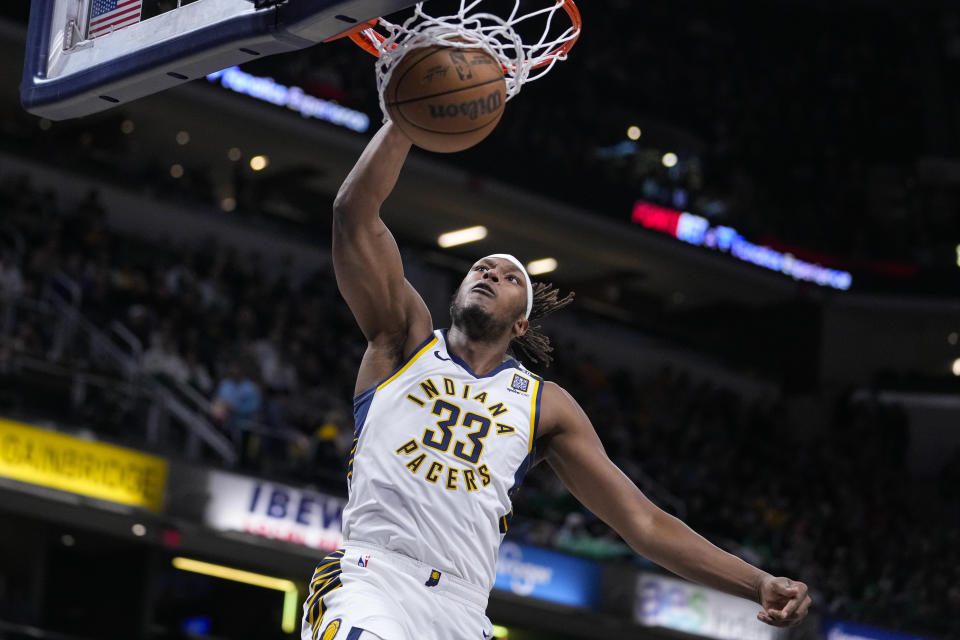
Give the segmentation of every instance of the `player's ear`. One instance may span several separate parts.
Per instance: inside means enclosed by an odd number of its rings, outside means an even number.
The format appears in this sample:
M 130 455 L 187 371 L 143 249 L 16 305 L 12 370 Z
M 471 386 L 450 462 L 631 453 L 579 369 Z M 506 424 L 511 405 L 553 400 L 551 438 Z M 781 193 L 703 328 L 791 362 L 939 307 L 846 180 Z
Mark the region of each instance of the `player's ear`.
M 525 334 L 529 328 L 529 322 L 527 318 L 521 316 L 515 323 L 513 329 L 513 337 L 516 338 L 521 336 Z

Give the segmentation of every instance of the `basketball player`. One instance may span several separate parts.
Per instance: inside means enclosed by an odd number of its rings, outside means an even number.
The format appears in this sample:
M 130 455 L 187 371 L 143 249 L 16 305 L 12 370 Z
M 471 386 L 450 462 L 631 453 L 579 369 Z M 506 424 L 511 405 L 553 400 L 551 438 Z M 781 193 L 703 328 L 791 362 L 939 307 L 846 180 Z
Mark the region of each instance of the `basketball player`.
M 506 354 L 511 352 L 541 363 L 549 362 L 549 340 L 531 328 L 531 322 L 568 303 L 551 286 L 531 282 L 522 264 L 510 255 L 495 254 L 478 260 L 464 278 L 451 304 L 452 327 L 435 331 L 425 302 L 405 278 L 397 245 L 378 212 L 393 188 L 412 143 L 389 123 L 376 134 L 341 187 L 334 205 L 333 256 L 337 283 L 368 342 L 355 383 L 355 443 L 348 466 L 349 500 L 343 514 L 344 547 L 323 559 L 311 580 L 311 591 L 304 606 L 303 640 L 481 640 L 493 634 L 484 610 L 494 581 L 498 548 L 512 517 L 511 500 L 530 464 L 545 458 L 572 493 L 590 510 L 610 525 L 636 552 L 687 579 L 759 603 L 758 620 L 780 627 L 795 624 L 805 616 L 811 603 L 804 583 L 772 576 L 723 551 L 651 503 L 609 459 L 586 414 L 564 389 L 535 375 Z

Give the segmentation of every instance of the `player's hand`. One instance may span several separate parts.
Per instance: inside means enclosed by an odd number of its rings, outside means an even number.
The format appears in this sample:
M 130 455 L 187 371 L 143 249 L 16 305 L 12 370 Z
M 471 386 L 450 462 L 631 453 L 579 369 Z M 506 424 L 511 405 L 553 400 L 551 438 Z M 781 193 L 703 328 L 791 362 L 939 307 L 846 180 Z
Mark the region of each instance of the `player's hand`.
M 801 582 L 793 581 L 783 577 L 766 576 L 760 586 L 759 591 L 760 603 L 763 609 L 757 616 L 759 620 L 772 626 L 783 627 L 793 626 L 798 623 L 806 616 L 811 604 L 807 586 Z

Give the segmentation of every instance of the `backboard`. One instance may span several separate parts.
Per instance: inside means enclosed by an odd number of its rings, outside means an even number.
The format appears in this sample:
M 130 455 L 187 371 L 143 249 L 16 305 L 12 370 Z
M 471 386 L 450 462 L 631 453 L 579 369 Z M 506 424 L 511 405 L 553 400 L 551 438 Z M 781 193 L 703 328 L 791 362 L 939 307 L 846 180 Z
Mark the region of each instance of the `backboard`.
M 23 106 L 32 113 L 56 121 L 95 113 L 259 57 L 305 48 L 324 41 L 378 16 L 391 14 L 414 4 L 411 0 L 194 0 L 32 0 L 30 14 L 21 95 Z

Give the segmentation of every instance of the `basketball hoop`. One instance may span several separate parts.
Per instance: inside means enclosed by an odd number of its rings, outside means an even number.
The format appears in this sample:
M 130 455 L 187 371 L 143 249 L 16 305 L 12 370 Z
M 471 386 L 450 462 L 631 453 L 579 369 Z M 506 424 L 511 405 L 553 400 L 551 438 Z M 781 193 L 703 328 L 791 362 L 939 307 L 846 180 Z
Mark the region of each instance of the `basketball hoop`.
M 483 0 L 459 0 L 459 11 L 450 15 L 433 17 L 423 11 L 423 1 L 415 5 L 413 15 L 401 24 L 396 24 L 382 18 L 358 26 L 337 37 L 348 37 L 363 49 L 378 57 L 376 71 L 382 112 L 386 113 L 383 94 L 395 65 L 409 49 L 432 45 L 485 50 L 499 60 L 504 70 L 507 100 L 519 93 L 521 85 L 546 75 L 557 61 L 564 60 L 580 35 L 581 27 L 580 13 L 573 0 L 552 0 L 549 6 L 523 14 L 519 13 L 521 0 L 514 0 L 513 9 L 506 18 L 476 10 Z M 544 22 L 543 34 L 531 44 L 524 44 L 515 27 L 536 18 Z M 551 34 L 556 12 L 562 7 L 571 24 L 556 34 Z M 381 34 L 376 27 L 386 32 Z

